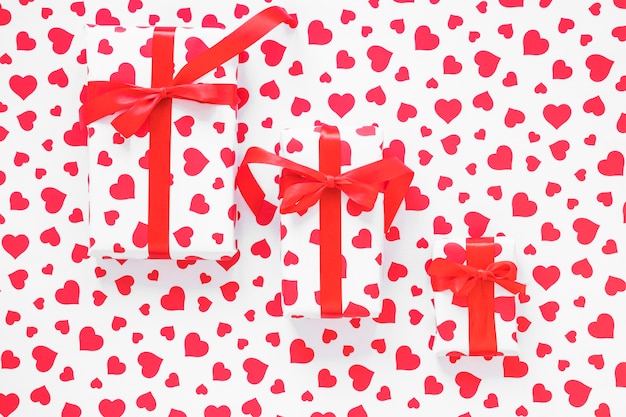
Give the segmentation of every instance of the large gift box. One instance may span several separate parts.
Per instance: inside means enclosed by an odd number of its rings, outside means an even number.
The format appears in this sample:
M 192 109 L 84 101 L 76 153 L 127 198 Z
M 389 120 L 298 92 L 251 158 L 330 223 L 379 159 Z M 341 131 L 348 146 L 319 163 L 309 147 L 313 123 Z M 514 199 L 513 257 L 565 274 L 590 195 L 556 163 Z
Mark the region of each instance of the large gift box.
M 257 163 L 283 167 L 279 183 L 281 203 L 281 253 L 283 312 L 284 316 L 314 318 L 351 317 L 364 317 L 378 315 L 382 303 L 378 296 L 382 275 L 382 255 L 385 231 L 389 228 L 413 177 L 413 172 L 396 158 L 382 159 L 382 130 L 375 126 L 337 128 L 325 125 L 314 129 L 284 129 L 280 138 L 280 157 L 257 148 L 251 148 L 242 162 L 238 177 L 238 184 L 244 198 L 261 223 L 265 223 L 275 208 L 264 199 L 265 195 L 252 175 L 249 165 Z M 385 198 L 376 198 L 380 192 Z
M 237 55 L 282 21 L 295 24 L 283 9 L 272 6 L 254 17 L 226 38 L 220 28 L 171 28 L 96 26 L 87 27 L 88 95 L 82 118 L 89 124 L 91 256 L 127 259 L 168 258 L 175 259 L 194 258 L 215 259 L 235 253 L 234 225 L 236 209 L 234 202 L 235 153 L 237 122 Z
M 434 300 L 437 335 L 432 349 L 440 356 L 458 356 L 462 355 L 479 356 L 518 356 L 516 313 L 517 301 L 516 294 L 525 294 L 525 285 L 517 282 L 517 268 L 515 264 L 515 253 L 514 242 L 509 238 L 499 236 L 494 238 L 467 238 L 465 242 L 461 240 L 442 239 L 433 244 L 433 259 L 427 267 L 434 293 Z

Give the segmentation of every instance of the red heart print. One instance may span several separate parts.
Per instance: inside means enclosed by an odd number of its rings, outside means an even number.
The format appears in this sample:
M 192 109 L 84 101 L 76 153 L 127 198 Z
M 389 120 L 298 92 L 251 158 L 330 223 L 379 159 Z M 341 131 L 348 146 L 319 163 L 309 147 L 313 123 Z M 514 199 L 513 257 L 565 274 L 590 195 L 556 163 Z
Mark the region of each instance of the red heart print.
M 443 147 L 445 152 L 450 155 L 455 155 L 458 149 L 458 145 L 461 143 L 461 139 L 459 135 L 453 134 L 441 139 L 441 143 Z
M 313 20 L 309 25 L 307 30 L 309 42 L 310 45 L 325 45 L 329 43 L 332 39 L 333 34 L 331 30 L 325 28 L 323 23 L 319 20 Z
M 605 111 L 605 105 L 600 96 L 596 96 L 586 101 L 583 105 L 583 109 L 586 113 L 590 113 L 596 116 L 601 116 Z
M 464 398 L 472 398 L 476 393 L 482 380 L 478 377 L 468 372 L 460 372 L 456 375 L 455 380 L 456 383 L 459 387 L 459 391 L 460 395 Z
M 58 289 L 55 293 L 55 299 L 61 304 L 67 305 L 74 304 L 78 304 L 79 300 L 80 288 L 77 282 L 73 280 L 68 280 L 61 289 Z
M 318 372 L 318 386 L 321 388 L 330 388 L 335 386 L 337 381 L 337 378 L 333 375 L 332 375 L 328 369 L 324 368 Z
M 189 210 L 196 213 L 200 214 L 204 214 L 208 213 L 210 208 L 208 203 L 206 203 L 205 196 L 202 194 L 196 194 L 192 197 Z
M 224 405 L 218 407 L 216 406 L 210 405 L 205 409 L 204 413 L 204 417 L 230 417 L 231 413 L 230 408 Z
M 549 322 L 556 320 L 556 314 L 560 308 L 559 303 L 552 301 L 542 304 L 539 308 L 541 313 L 544 319 Z
M 242 406 L 242 411 L 243 413 L 251 416 L 252 417 L 260 417 L 262 412 L 261 406 L 256 398 L 246 401 Z
M 255 242 L 251 247 L 251 253 L 254 255 L 259 256 L 264 259 L 267 259 L 271 254 L 271 249 L 269 245 L 265 239 Z
M 114 82 L 118 82 L 131 84 L 135 84 L 135 79 L 136 75 L 134 66 L 130 63 L 124 62 L 119 65 L 117 72 L 113 73 L 110 77 L 110 81 Z
M 491 220 L 480 213 L 472 211 L 467 213 L 464 218 L 464 222 L 468 227 L 468 233 L 470 237 L 479 237 L 483 236 L 490 221 Z
M 225 29 L 225 25 L 224 24 L 219 22 L 216 16 L 212 14 L 208 14 L 204 16 L 202 20 L 201 27 L 208 28 L 212 28 Z
M 194 233 L 193 228 L 186 226 L 184 226 L 172 233 L 177 243 L 182 247 L 186 248 L 191 245 L 191 239 Z
M 195 148 L 187 148 L 183 153 L 183 157 L 185 161 L 184 170 L 185 173 L 190 176 L 195 176 L 201 173 L 206 166 L 209 162 L 209 161 L 204 155 L 201 151 Z
M 599 171 L 602 175 L 609 176 L 622 176 L 624 171 L 624 157 L 622 153 L 618 151 L 612 151 L 608 153 L 607 157 L 599 162 L 597 166 Z
M 297 281 L 293 280 L 282 280 L 281 291 L 284 305 L 290 306 L 295 304 L 298 298 L 298 285 Z
M 443 73 L 446 74 L 452 74 L 450 75 L 459 74 L 462 70 L 462 65 L 460 62 L 456 61 L 455 57 L 451 55 L 444 57 L 443 66 Z
M 437 35 L 432 33 L 430 27 L 425 25 L 422 25 L 417 28 L 414 35 L 415 45 L 415 50 L 426 50 L 424 51 L 434 50 L 439 44 L 440 39 Z
M 440 118 L 441 118 L 448 124 L 458 116 L 461 111 L 462 107 L 461 102 L 456 99 L 447 100 L 443 99 L 438 99 L 435 104 L 435 111 Z
M 125 174 L 121 174 L 118 178 L 117 182 L 110 186 L 110 194 L 113 198 L 118 200 L 133 199 L 135 196 L 135 184 L 133 179 L 131 175 Z
M 510 322 L 514 320 L 516 316 L 516 311 L 515 298 L 506 296 L 508 297 L 495 297 L 494 311 L 499 314 L 501 319 L 506 322 Z
M 528 374 L 528 365 L 524 362 L 520 360 L 518 356 L 505 356 L 503 362 L 503 376 L 510 378 L 521 378 Z
M 590 71 L 589 75 L 590 79 L 596 82 L 600 82 L 606 79 L 608 76 L 614 63 L 615 62 L 599 54 L 592 54 L 586 59 L 585 64 Z
M 282 60 L 286 47 L 279 43 L 274 40 L 265 40 L 261 45 L 261 50 L 265 55 L 265 62 L 269 67 L 277 66 Z
M 543 112 L 544 117 L 556 130 L 560 127 L 566 122 L 568 121 L 571 115 L 571 108 L 566 104 L 562 104 L 558 106 L 551 104 L 545 106 Z
M 181 136 L 186 137 L 190 136 L 192 133 L 192 128 L 196 120 L 191 116 L 187 115 L 180 118 L 174 122 L 175 127 Z
M 100 414 L 104 417 L 121 417 L 125 411 L 126 407 L 124 402 L 120 399 L 116 399 L 112 401 L 107 399 L 104 399 L 99 403 L 98 407 Z
M 45 203 L 45 210 L 49 213 L 54 214 L 60 211 L 62 207 L 67 196 L 66 194 L 53 187 L 45 187 L 41 193 L 41 197 Z
M 512 163 L 513 153 L 510 147 L 504 145 L 499 146 L 494 154 L 489 155 L 488 160 L 488 164 L 492 169 L 497 170 L 510 170 L 512 167 Z
M 355 103 L 355 99 L 352 94 L 348 93 L 341 95 L 336 93 L 332 93 L 328 99 L 328 103 L 331 109 L 341 118 L 342 118 L 353 108 Z
M 302 363 L 302 364 L 311 362 L 314 358 L 314 350 L 308 347 L 305 342 L 301 339 L 296 339 L 291 342 L 289 350 L 290 352 L 290 359 L 291 363 Z
M 558 267 L 554 266 L 550 266 L 546 267 L 539 265 L 534 268 L 532 274 L 535 281 L 546 291 L 558 281 L 560 277 L 560 271 Z
M 396 370 L 414 370 L 418 368 L 421 362 L 420 357 L 416 354 L 414 354 L 409 346 L 400 346 L 396 351 Z
M 9 417 L 18 408 L 20 401 L 19 396 L 13 393 L 5 394 L 0 393 L 0 414 L 4 417 Z M 0 25 L 2 25 L 2 16 L 1 12 L 6 11 L 6 10 L 0 8 Z
M 518 110 L 517 109 L 509 108 L 505 116 L 505 125 L 510 128 L 514 127 L 518 124 L 524 123 L 525 119 L 525 115 L 522 111 Z
M 22 234 L 16 235 L 6 234 L 2 239 L 2 246 L 6 252 L 10 254 L 14 259 L 16 259 L 25 252 L 29 245 L 29 240 L 27 236 Z
M 603 313 L 597 316 L 596 321 L 592 322 L 588 325 L 588 331 L 591 336 L 595 338 L 601 339 L 606 338 L 612 339 L 614 336 L 614 322 L 613 317 L 609 314 Z
M 50 370 L 54 364 L 57 354 L 58 353 L 45 346 L 39 346 L 35 347 L 32 351 L 32 358 L 36 360 L 35 366 L 38 371 L 42 372 L 46 372 Z
M 24 100 L 34 92 L 37 86 L 37 79 L 31 75 L 27 75 L 23 77 L 18 75 L 13 75 L 9 80 L 9 85 L 12 91 L 16 94 L 23 100 Z
M 595 238 L 600 226 L 588 219 L 584 218 L 579 218 L 574 221 L 573 226 L 574 229 L 577 233 L 577 241 L 584 245 L 591 243 Z
M 185 292 L 181 287 L 177 286 L 172 286 L 167 294 L 161 297 L 161 306 L 165 309 L 171 311 L 180 310 L 184 309 L 185 296 Z
M 92 326 L 87 326 L 82 328 L 79 334 L 80 350 L 91 351 L 96 351 L 102 348 L 104 341 L 103 337 L 97 334 Z
M 249 383 L 255 385 L 260 383 L 264 378 L 267 370 L 269 366 L 265 363 L 255 358 L 247 358 L 243 363 L 243 368 L 247 373 L 247 379 Z
M 72 41 L 74 37 L 73 34 L 59 27 L 56 27 L 49 30 L 48 34 L 48 38 L 52 43 L 52 48 L 55 53 L 60 55 L 64 54 L 68 51 L 71 46 Z
M 143 352 L 138 355 L 138 363 L 141 367 L 141 374 L 146 378 L 152 378 L 157 375 L 160 369 L 163 359 L 151 352 Z
M 514 195 L 512 201 L 512 215 L 516 217 L 529 217 L 534 215 L 537 211 L 537 204 L 529 199 L 526 193 L 521 192 Z
M 569 402 L 572 406 L 577 407 L 582 407 L 586 403 L 591 392 L 592 388 L 588 386 L 577 380 L 568 380 L 564 386 L 565 391 L 569 396 Z
M 442 393 L 444 388 L 443 384 L 438 381 L 435 376 L 430 375 L 425 378 L 424 383 L 424 393 L 427 395 L 438 395 Z
M 480 76 L 487 78 L 494 74 L 500 61 L 500 57 L 488 51 L 483 50 L 476 53 L 474 57 L 474 61 L 478 66 L 478 72 Z
M 291 113 L 295 116 L 299 116 L 311 110 L 311 106 L 309 102 L 305 99 L 299 97 L 295 97 L 292 103 L 291 109 Z
M 367 52 L 367 56 L 371 61 L 371 68 L 376 72 L 381 72 L 385 70 L 389 64 L 391 58 L 393 54 L 392 52 L 382 47 L 383 46 L 374 45 L 369 48 Z
M 372 243 L 372 237 L 371 232 L 367 229 L 361 229 L 358 234 L 358 235 L 352 238 L 352 244 L 355 248 L 360 249 L 367 248 L 371 248 Z
M 417 116 L 417 110 L 413 105 L 405 103 L 400 103 L 400 105 L 397 112 L 397 117 L 400 122 L 405 122 Z
M 541 37 L 540 33 L 536 30 L 530 30 L 524 35 L 523 42 L 524 55 L 541 55 L 545 53 L 549 49 L 549 44 L 548 40 Z
M 359 364 L 355 364 L 350 367 L 348 373 L 353 382 L 352 383 L 353 388 L 357 391 L 362 391 L 366 390 L 369 386 L 374 375 L 374 371 L 371 370 L 364 366 Z
M 238 283 L 233 281 L 230 281 L 220 286 L 220 289 L 225 300 L 231 302 L 235 300 L 236 298 L 237 292 L 238 292 L 240 288 Z
M 184 342 L 185 353 L 185 357 L 202 357 L 206 355 L 209 350 L 209 344 L 201 339 L 198 333 L 193 332 L 186 335 Z
M 552 392 L 546 389 L 545 385 L 540 383 L 534 385 L 532 390 L 533 402 L 544 403 L 549 402 L 552 398 Z
M 626 290 L 626 281 L 620 278 L 612 276 L 609 276 L 605 285 L 605 291 L 608 295 L 613 296 L 617 294 L 618 292 L 622 292 Z
M 37 388 L 31 392 L 31 400 L 36 403 L 40 403 L 42 405 L 46 405 L 50 403 L 50 394 L 45 385 L 38 388 Z

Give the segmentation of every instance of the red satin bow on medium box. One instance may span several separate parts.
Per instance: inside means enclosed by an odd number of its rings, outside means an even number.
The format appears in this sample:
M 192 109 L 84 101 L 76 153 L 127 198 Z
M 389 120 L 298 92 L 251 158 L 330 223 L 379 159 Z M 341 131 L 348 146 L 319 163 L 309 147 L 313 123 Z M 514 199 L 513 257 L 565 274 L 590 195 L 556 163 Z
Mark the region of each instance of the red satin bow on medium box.
M 250 169 L 250 164 L 266 164 L 283 168 L 279 184 L 280 214 L 297 213 L 302 215 L 314 205 L 319 204 L 320 264 L 320 287 L 319 300 L 321 317 L 343 317 L 345 312 L 342 302 L 342 215 L 341 195 L 345 194 L 353 205 L 366 212 L 372 210 L 379 194 L 384 194 L 384 230 L 373 230 L 372 233 L 383 233 L 389 229 L 413 178 L 413 172 L 396 158 L 384 159 L 341 173 L 341 146 L 339 129 L 333 126 L 323 125 L 320 130 L 319 143 L 319 170 L 299 164 L 255 147 L 249 149 L 238 171 L 237 184 L 244 199 L 261 224 L 269 224 L 277 207 L 265 200 L 265 194 L 256 180 Z
M 492 356 L 499 355 L 496 334 L 494 285 L 496 284 L 513 294 L 525 294 L 525 285 L 517 282 L 517 267 L 513 262 L 507 261 L 495 262 L 495 247 L 493 238 L 468 238 L 466 242 L 466 257 L 467 265 L 459 264 L 443 258 L 436 258 L 430 263 L 427 272 L 431 277 L 431 282 L 433 290 L 438 292 L 450 290 L 455 296 L 467 297 L 467 302 L 469 333 L 469 356 Z
M 170 215 L 171 151 L 172 117 L 173 99 L 216 105 L 232 106 L 234 112 L 238 103 L 237 85 L 233 83 L 200 83 L 196 81 L 235 57 L 281 23 L 286 23 L 295 28 L 296 20 L 280 7 L 274 6 L 261 11 L 219 42 L 193 58 L 174 75 L 174 40 L 176 29 L 171 27 L 155 27 L 152 42 L 151 86 L 147 87 L 115 81 L 90 81 L 88 85 L 88 99 L 81 111 L 81 120 L 88 124 L 110 115 L 116 115 L 111 124 L 122 135 L 127 138 L 133 136 L 145 125 L 149 131 L 149 166 L 147 239 L 148 257 L 155 259 L 170 259 Z M 220 157 L 212 154 L 209 159 Z M 209 189 L 212 184 L 205 184 Z

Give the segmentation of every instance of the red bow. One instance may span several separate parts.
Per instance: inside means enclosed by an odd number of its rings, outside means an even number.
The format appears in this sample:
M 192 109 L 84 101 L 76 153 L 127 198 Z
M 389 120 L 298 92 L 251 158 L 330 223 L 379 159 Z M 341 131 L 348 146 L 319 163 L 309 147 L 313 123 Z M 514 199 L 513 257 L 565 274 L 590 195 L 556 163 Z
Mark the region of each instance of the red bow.
M 211 104 L 235 105 L 238 101 L 237 96 L 237 87 L 233 84 L 190 84 L 172 85 L 165 87 L 143 87 L 125 83 L 104 81 L 93 81 L 88 84 L 90 99 L 83 108 L 85 122 L 90 123 L 108 115 L 122 111 L 111 123 L 115 129 L 125 137 L 129 137 L 136 133 L 148 118 L 156 106 L 164 99 L 182 99 Z
M 249 170 L 248 164 L 259 163 L 284 167 L 280 183 L 279 196 L 282 200 L 279 208 L 282 214 L 296 212 L 301 214 L 320 200 L 323 191 L 328 188 L 340 189 L 348 198 L 366 212 L 372 209 L 379 193 L 386 193 L 385 230 L 388 230 L 413 176 L 413 172 L 396 158 L 386 158 L 354 169 L 348 172 L 335 176 L 327 175 L 316 170 L 275 155 L 257 147 L 251 147 L 246 154 L 239 169 L 237 182 L 244 198 L 257 216 L 266 207 L 263 203 L 265 195 Z
M 494 282 L 514 294 L 520 293 L 525 294 L 525 285 L 516 281 L 517 267 L 513 262 L 506 261 L 494 262 L 482 269 L 477 268 L 460 264 L 441 258 L 436 258 L 431 263 L 427 271 L 431 278 L 433 290 L 438 291 L 450 290 L 457 295 L 467 296 L 474 287 L 482 280 Z

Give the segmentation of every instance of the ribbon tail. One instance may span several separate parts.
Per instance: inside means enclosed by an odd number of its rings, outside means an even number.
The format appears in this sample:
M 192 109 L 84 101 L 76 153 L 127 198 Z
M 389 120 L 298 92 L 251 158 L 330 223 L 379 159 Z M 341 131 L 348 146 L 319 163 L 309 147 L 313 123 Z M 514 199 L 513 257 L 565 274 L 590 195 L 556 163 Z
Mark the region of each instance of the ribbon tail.
M 186 84 L 191 83 L 214 69 L 225 62 L 233 58 L 256 42 L 281 23 L 287 23 L 290 27 L 294 28 L 296 24 L 295 19 L 288 14 L 285 9 L 277 6 L 272 6 L 260 12 L 251 18 L 208 50 L 197 56 L 194 60 L 183 67 L 172 82 L 175 84 Z

